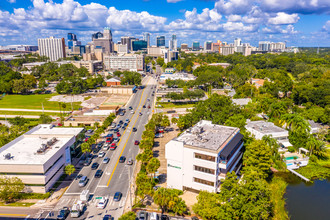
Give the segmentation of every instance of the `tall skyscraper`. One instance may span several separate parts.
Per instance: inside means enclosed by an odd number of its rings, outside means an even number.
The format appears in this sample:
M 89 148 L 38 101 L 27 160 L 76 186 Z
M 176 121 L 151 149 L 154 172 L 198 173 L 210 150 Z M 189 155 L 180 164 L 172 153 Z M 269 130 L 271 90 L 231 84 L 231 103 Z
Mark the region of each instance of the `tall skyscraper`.
M 76 35 L 72 33 L 68 33 L 68 45 L 67 45 L 70 50 L 75 46 L 80 46 L 81 44 L 81 42 L 77 40 L 77 39 Z
M 205 41 L 204 44 L 204 50 L 207 51 L 211 51 L 212 47 L 212 41 Z
M 123 36 L 125 37 L 121 37 L 121 44 L 123 45 L 127 45 L 128 47 L 129 52 L 131 49 L 132 51 L 132 42 L 137 39 L 133 38 L 135 37 Z
M 200 43 L 198 41 L 194 41 L 192 45 L 192 50 L 196 51 L 200 50 Z
M 234 46 L 237 47 L 237 46 L 241 46 L 242 42 L 241 44 L 241 39 L 239 38 L 235 38 L 234 42 Z
M 172 51 L 177 51 L 177 40 L 176 35 L 172 35 L 171 40 L 169 42 L 169 50 Z
M 44 56 L 49 57 L 50 61 L 56 61 L 61 58 L 63 58 L 66 56 L 65 49 L 65 40 L 64 38 L 60 38 L 50 37 L 51 38 L 38 39 L 38 44 L 39 52 L 40 56 Z
M 165 36 L 157 36 L 156 41 L 157 48 L 158 47 L 165 46 Z
M 105 29 L 104 27 L 104 32 L 103 34 L 99 32 L 92 35 L 92 37 L 95 48 L 101 48 L 103 49 L 105 53 L 111 53 L 114 51 L 114 47 L 112 39 L 112 33 L 110 29 L 111 28 L 106 27 Z
M 132 42 L 132 47 L 133 51 L 138 51 L 140 50 L 147 49 L 147 41 L 143 40 L 136 40 Z
M 143 33 L 143 40 L 147 42 L 147 45 L 149 48 L 150 44 L 150 33 Z

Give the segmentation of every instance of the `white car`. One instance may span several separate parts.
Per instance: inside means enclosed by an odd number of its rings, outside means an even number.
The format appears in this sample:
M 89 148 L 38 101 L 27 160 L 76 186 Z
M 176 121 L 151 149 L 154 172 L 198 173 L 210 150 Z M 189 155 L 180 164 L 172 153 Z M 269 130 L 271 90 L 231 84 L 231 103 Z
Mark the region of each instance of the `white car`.
M 101 158 L 105 156 L 105 154 L 102 150 L 100 153 L 99 151 L 98 157 Z
M 105 157 L 102 162 L 106 164 L 111 160 L 107 157 Z
M 103 150 L 105 151 L 109 149 L 109 146 L 108 145 L 104 145 L 102 149 Z
M 102 209 L 104 209 L 106 207 L 108 200 L 107 198 L 103 197 L 102 197 L 97 204 L 97 208 Z

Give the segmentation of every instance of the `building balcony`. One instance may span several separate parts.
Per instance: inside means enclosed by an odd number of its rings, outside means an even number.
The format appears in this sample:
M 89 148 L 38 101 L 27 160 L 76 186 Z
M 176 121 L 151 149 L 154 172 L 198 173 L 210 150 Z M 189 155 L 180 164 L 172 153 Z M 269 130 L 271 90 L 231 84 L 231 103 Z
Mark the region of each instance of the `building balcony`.
M 225 179 L 226 177 L 226 173 L 220 173 L 218 176 L 218 180 L 220 180 L 220 181 Z

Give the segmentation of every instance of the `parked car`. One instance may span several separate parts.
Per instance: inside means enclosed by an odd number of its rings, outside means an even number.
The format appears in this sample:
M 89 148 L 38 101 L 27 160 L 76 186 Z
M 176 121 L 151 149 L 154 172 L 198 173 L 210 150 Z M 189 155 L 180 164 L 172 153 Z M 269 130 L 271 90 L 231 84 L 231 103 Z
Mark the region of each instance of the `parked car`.
M 135 145 L 139 145 L 140 143 L 137 139 L 134 143 Z
M 79 187 L 83 187 L 87 184 L 88 180 L 87 176 L 82 176 L 80 180 L 79 179 L 79 184 L 78 182 Z
M 112 128 L 115 128 L 116 127 L 116 123 L 113 122 L 111 125 Z
M 70 212 L 69 208 L 68 207 L 64 207 L 59 211 L 59 215 L 58 213 L 57 219 L 62 219 L 60 220 L 65 219 L 66 219 Z
M 92 158 L 87 158 L 84 163 L 83 165 L 85 166 L 89 166 L 91 164 L 92 160 Z
M 116 192 L 114 196 L 114 201 L 118 202 L 119 201 L 121 200 L 122 194 L 121 192 Z
M 130 157 L 127 161 L 127 165 L 132 165 L 133 163 L 133 159 L 131 158 Z
M 99 151 L 98 157 L 101 158 L 105 156 L 105 154 L 102 150 L 100 153 Z
M 95 178 L 100 178 L 102 176 L 103 172 L 100 168 L 99 170 L 97 170 L 95 174 Z
M 121 156 L 119 159 L 120 164 L 121 163 L 124 163 L 126 159 L 126 157 L 125 156 Z
M 99 201 L 97 205 L 97 208 L 102 209 L 104 209 L 107 204 L 108 200 L 107 198 L 103 197 L 99 200 Z
M 112 220 L 112 216 L 110 215 L 104 215 L 103 219 L 101 220 Z
M 115 143 L 112 143 L 110 147 L 110 150 L 115 150 L 117 146 L 116 145 Z
M 161 220 L 169 220 L 169 217 L 166 215 L 161 215 Z
M 139 220 L 147 220 L 148 218 L 148 213 L 144 211 L 141 211 L 139 214 Z
M 100 165 L 96 162 L 92 164 L 91 168 L 92 170 L 96 170 L 99 166 Z
M 103 163 L 107 164 L 110 160 L 110 158 L 106 157 L 105 157 L 102 162 Z

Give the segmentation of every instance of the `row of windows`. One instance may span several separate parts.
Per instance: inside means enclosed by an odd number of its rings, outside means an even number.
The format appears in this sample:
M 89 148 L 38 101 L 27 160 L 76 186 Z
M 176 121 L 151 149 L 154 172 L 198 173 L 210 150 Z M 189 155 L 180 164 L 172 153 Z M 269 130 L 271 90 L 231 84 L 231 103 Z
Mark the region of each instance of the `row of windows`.
M 200 183 L 206 185 L 210 186 L 214 186 L 214 182 L 209 181 L 197 178 L 194 177 L 194 182 Z
M 206 160 L 214 162 L 216 161 L 216 158 L 213 156 L 206 155 L 197 153 L 195 153 L 195 158 Z
M 215 170 L 213 169 L 211 169 L 203 167 L 198 166 L 194 166 L 194 170 L 210 174 L 215 174 Z

